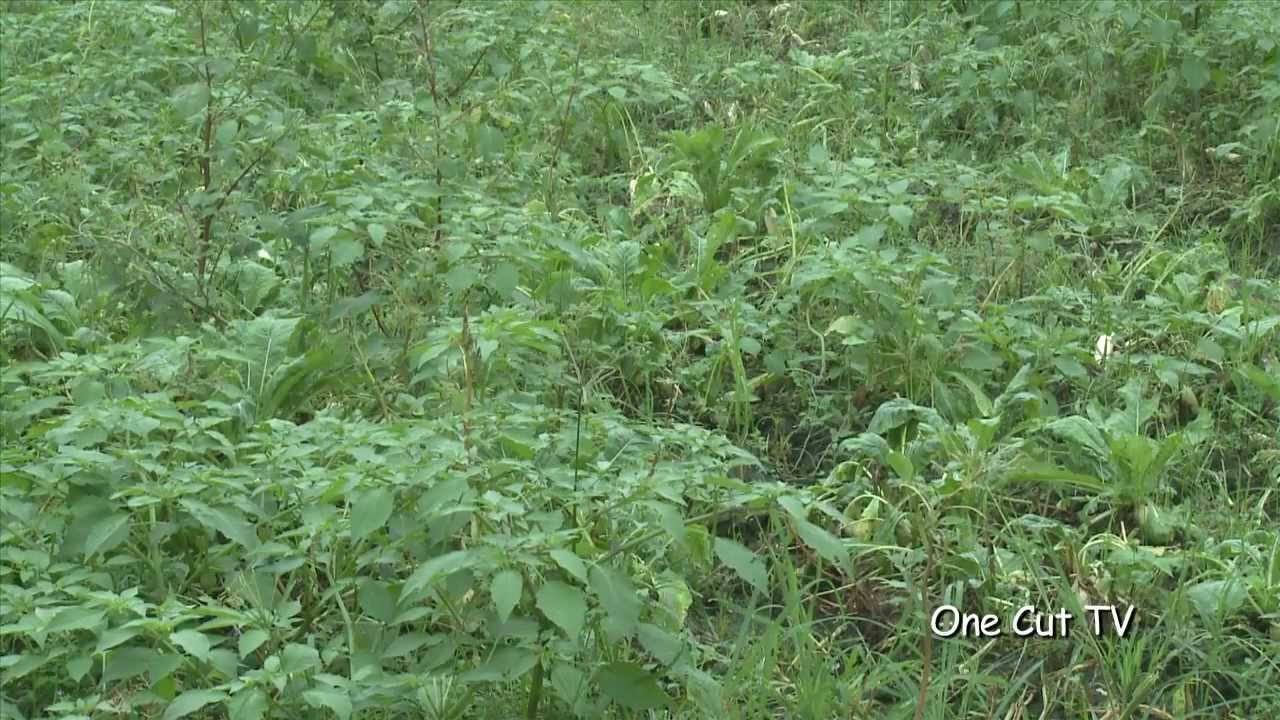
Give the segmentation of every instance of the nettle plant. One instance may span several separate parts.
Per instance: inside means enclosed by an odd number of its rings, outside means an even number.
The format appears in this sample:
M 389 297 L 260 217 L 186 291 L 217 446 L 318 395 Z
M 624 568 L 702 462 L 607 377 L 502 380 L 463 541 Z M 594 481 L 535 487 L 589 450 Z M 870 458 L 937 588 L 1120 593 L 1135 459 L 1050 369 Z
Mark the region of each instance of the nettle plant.
M 373 708 L 446 717 L 463 717 L 477 697 L 520 695 L 528 717 L 555 708 L 583 717 L 685 705 L 712 712 L 722 702 L 690 623 L 702 605 L 693 591 L 725 567 L 762 592 L 770 569 L 750 549 L 713 531 L 721 517 L 784 511 L 805 542 L 836 563 L 848 563 L 839 539 L 806 518 L 806 506 L 778 485 L 730 480 L 725 470 L 756 461 L 719 435 L 691 426 L 641 427 L 611 411 L 562 412 L 531 405 L 508 391 L 468 416 L 375 423 L 317 408 L 324 392 L 302 380 L 287 407 L 251 395 L 240 413 L 224 400 L 191 401 L 162 388 L 140 395 L 129 388 L 223 383 L 226 370 L 244 366 L 242 391 L 271 392 L 295 372 L 287 334 L 277 355 L 270 339 L 292 324 L 264 317 L 245 329 L 244 348 L 233 355 L 210 339 L 134 349 L 114 346 L 67 367 L 34 363 L 6 375 L 6 419 L 27 418 L 25 446 L 6 445 L 1 576 L 8 602 L 0 609 L 7 682 L 28 690 L 5 698 L 6 717 L 44 710 L 83 715 L 162 711 L 172 719 L 222 708 L 231 718 L 297 717 L 324 708 L 343 718 Z M 32 405 L 31 381 L 70 389 L 78 402 L 57 416 Z M 104 379 L 86 384 L 80 370 L 100 366 Z M 129 367 L 127 376 L 107 378 L 109 367 Z

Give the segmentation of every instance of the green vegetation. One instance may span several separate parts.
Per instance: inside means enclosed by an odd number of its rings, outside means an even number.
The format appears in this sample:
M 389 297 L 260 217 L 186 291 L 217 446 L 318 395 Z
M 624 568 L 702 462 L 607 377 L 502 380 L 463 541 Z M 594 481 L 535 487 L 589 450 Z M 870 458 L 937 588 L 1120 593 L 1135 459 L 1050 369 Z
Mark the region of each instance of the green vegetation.
M 0 7 L 0 413 L 0 718 L 913 718 L 1265 718 L 1280 712 L 1280 13 L 1268 2 L 510 2 L 12 2 Z M 948 609 L 997 617 L 1002 634 L 935 637 L 930 618 L 952 623 Z M 1022 605 L 1074 618 L 1068 633 L 1020 638 L 1013 621 Z

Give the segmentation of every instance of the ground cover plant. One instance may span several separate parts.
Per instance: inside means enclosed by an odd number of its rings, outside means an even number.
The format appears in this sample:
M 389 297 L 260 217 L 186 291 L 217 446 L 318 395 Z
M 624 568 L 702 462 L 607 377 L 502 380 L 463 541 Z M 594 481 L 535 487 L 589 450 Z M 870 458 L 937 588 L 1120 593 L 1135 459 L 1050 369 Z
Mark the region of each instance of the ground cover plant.
M 1280 712 L 1280 17 L 1267 2 L 583 2 L 312 1 L 9 2 L 0 15 L 0 719 L 143 718 L 1259 718 Z

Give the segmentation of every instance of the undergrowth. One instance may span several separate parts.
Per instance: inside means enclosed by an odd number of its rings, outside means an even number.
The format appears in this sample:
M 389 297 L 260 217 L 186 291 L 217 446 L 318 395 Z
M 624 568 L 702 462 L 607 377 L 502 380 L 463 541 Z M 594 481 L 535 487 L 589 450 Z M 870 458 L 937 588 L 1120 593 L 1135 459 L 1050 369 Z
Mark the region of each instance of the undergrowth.
M 1258 718 L 1280 706 L 1280 14 L 1256 2 L 528 2 L 13 2 L 0 9 L 0 338 L 0 718 L 620 717 L 815 718 Z

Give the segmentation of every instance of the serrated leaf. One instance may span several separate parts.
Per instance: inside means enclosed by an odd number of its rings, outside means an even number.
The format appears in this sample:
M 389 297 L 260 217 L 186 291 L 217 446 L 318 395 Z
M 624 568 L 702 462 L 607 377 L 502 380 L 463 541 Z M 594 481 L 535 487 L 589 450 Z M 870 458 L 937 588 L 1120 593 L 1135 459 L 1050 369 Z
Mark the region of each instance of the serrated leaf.
M 369 579 L 361 583 L 357 595 L 357 600 L 361 608 L 371 617 L 381 622 L 388 623 L 392 622 L 396 615 L 397 609 L 396 597 L 386 583 L 375 580 Z
M 460 292 L 473 286 L 479 277 L 479 270 L 473 265 L 464 263 L 455 266 L 445 273 L 445 281 L 451 291 L 456 292 Z
M 638 623 L 642 607 L 635 588 L 628 578 L 610 568 L 593 565 L 590 570 L 590 585 L 607 617 L 614 625 L 614 630 L 622 634 L 629 635 Z
M 85 556 L 91 556 L 100 551 L 106 552 L 122 543 L 126 539 L 127 529 L 130 518 L 129 514 L 118 514 L 105 517 L 97 521 L 89 532 L 85 542 L 84 552 Z
M 90 669 L 93 663 L 93 657 L 89 654 L 83 654 L 67 660 L 66 669 L 69 677 L 73 682 L 78 683 L 87 673 Z
M 175 109 L 182 118 L 188 118 L 205 108 L 210 97 L 209 89 L 204 82 L 196 82 L 180 86 L 172 94 L 171 100 Z
M 552 688 L 565 703 L 571 706 L 576 706 L 586 695 L 588 691 L 586 674 L 576 667 L 558 662 L 552 669 L 550 675 Z
M 900 225 L 904 230 L 909 229 L 914 215 L 913 210 L 908 206 L 895 204 L 888 207 L 888 213 L 892 219 Z
M 684 649 L 684 644 L 679 637 L 658 626 L 647 623 L 641 623 L 638 628 L 637 637 L 642 647 L 663 665 L 671 665 L 679 658 Z
M 203 526 L 218 532 L 249 550 L 257 549 L 261 543 L 253 525 L 247 522 L 239 511 L 233 508 L 216 508 L 191 498 L 181 498 L 178 503 L 190 513 L 193 518 Z
M 733 540 L 717 537 L 714 540 L 714 551 L 717 557 L 734 571 L 739 577 L 761 593 L 767 593 L 767 570 L 763 562 L 747 547 Z
M 555 562 L 563 569 L 575 578 L 582 582 L 587 582 L 587 569 L 585 563 L 577 555 L 570 551 L 560 548 L 550 550 L 550 555 Z
M 390 490 L 379 488 L 364 492 L 352 507 L 351 516 L 351 536 L 353 541 L 361 540 L 384 526 L 390 517 L 393 509 L 394 501 L 394 495 Z
M 309 236 L 309 242 L 313 252 L 321 252 L 328 249 L 330 240 L 338 233 L 339 228 L 332 226 L 322 226 L 312 231 Z
M 1193 91 L 1197 91 L 1205 87 L 1209 82 L 1211 75 L 1209 63 L 1203 57 L 1196 55 L 1189 55 L 1183 59 L 1181 67 L 1181 74 L 1188 87 Z
M 443 554 L 427 561 L 414 572 L 406 581 L 401 591 L 401 600 L 411 597 L 422 589 L 427 587 L 438 578 L 447 576 L 470 565 L 474 560 L 472 552 L 467 550 L 460 550 Z
M 522 577 L 520 573 L 513 570 L 505 570 L 496 574 L 491 583 L 490 591 L 499 620 L 505 623 L 518 603 L 522 593 Z
M 670 699 L 662 689 L 653 675 L 637 665 L 626 662 L 613 662 L 602 668 L 597 675 L 596 679 L 603 693 L 616 703 L 632 710 L 644 710 L 666 706 Z
M 552 580 L 544 584 L 536 593 L 536 605 L 546 618 L 563 630 L 570 640 L 577 640 L 584 626 L 587 610 L 587 606 L 584 594 L 577 588 L 559 581 Z
M 489 278 L 488 285 L 496 294 L 503 298 L 509 298 L 516 288 L 519 280 L 519 271 L 512 263 L 501 263 L 494 268 Z
M 1054 367 L 1064 376 L 1071 379 L 1080 379 L 1087 376 L 1087 370 L 1081 363 L 1073 358 L 1067 357 L 1062 357 L 1054 359 Z
M 226 693 L 215 690 L 192 690 L 183 693 L 175 698 L 168 706 L 163 715 L 163 720 L 174 720 L 191 714 L 212 703 L 219 702 L 227 698 Z
M 432 640 L 432 636 L 425 633 L 416 632 L 404 634 L 398 637 L 384 650 L 382 655 L 383 659 L 392 659 L 408 655 Z
M 170 634 L 169 638 L 171 642 L 181 648 L 188 654 L 200 660 L 208 660 L 211 644 L 207 636 L 195 630 L 183 630 Z
M 779 497 L 778 502 L 791 517 L 792 525 L 803 542 L 825 559 L 844 567 L 848 567 L 848 557 L 847 550 L 839 539 L 831 533 L 807 520 L 805 509 L 798 499 L 788 496 Z
M 75 606 L 61 610 L 42 630 L 46 633 L 55 633 L 79 630 L 96 630 L 103 622 L 106 615 L 105 611 L 86 607 Z
M 335 266 L 340 268 L 348 266 L 363 257 L 365 250 L 363 243 L 352 237 L 341 237 L 331 244 L 332 261 Z
M 256 650 L 269 639 L 269 635 L 266 631 L 256 628 L 252 628 L 243 632 L 238 640 L 238 650 L 241 660 Z
M 319 653 L 314 647 L 297 643 L 289 643 L 280 654 L 281 668 L 282 672 L 295 673 L 304 672 L 321 666 L 321 661 Z
M 239 692 L 228 701 L 227 706 L 229 720 L 261 720 L 265 715 L 268 708 L 268 698 L 263 690 L 256 688 L 247 688 Z
M 347 691 L 336 688 L 312 688 L 302 692 L 302 698 L 310 706 L 314 708 L 326 708 L 332 711 L 339 720 L 348 720 L 352 713 L 352 702 Z
M 149 648 L 133 647 L 123 647 L 111 651 L 107 656 L 101 682 L 109 684 L 139 676 L 147 672 L 158 655 L 156 651 Z

